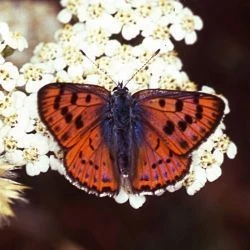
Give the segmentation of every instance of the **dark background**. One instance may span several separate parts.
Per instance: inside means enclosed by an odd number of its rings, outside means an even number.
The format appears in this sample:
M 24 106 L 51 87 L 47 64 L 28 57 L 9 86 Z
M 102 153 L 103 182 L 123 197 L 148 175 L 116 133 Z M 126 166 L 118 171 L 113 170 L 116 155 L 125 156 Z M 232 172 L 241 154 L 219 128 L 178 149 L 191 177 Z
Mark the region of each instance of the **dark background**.
M 184 63 L 184 69 L 195 82 L 202 84 L 208 84 L 227 97 L 230 103 L 231 112 L 226 118 L 227 133 L 236 144 L 238 148 L 238 154 L 235 160 L 225 160 L 222 167 L 224 174 L 215 182 L 207 185 L 193 197 L 187 195 L 184 189 L 173 194 L 167 192 L 162 197 L 149 197 L 141 209 L 135 210 L 127 204 L 120 205 L 108 198 L 98 198 L 88 195 L 72 186 L 60 175 L 51 171 L 46 174 L 33 178 L 29 178 L 22 174 L 20 181 L 33 188 L 26 193 L 29 204 L 15 204 L 16 219 L 11 220 L 11 225 L 0 231 L 0 249 L 35 250 L 51 249 L 62 250 L 78 250 L 82 249 L 97 250 L 135 250 L 139 249 L 148 250 L 182 249 L 203 250 L 237 250 L 250 249 L 250 168 L 249 161 L 250 121 L 249 117 L 250 75 L 250 1 L 216 0 L 185 0 L 184 4 L 190 8 L 203 19 L 205 27 L 198 35 L 198 42 L 192 46 L 187 46 L 183 43 L 177 44 L 177 50 Z

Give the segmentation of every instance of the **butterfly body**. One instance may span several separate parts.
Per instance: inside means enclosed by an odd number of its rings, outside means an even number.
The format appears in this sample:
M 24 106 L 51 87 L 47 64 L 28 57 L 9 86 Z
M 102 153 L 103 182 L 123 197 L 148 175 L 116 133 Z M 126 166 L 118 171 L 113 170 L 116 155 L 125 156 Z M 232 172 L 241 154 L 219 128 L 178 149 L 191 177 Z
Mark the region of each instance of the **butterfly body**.
M 164 191 L 168 185 L 173 184 L 184 176 L 188 171 L 191 164 L 190 153 L 200 145 L 216 128 L 222 118 L 225 105 L 219 97 L 199 92 L 172 91 L 157 89 L 142 90 L 131 95 L 126 87 L 119 83 L 112 93 L 104 88 L 95 85 L 66 83 L 62 84 L 54 83 L 45 86 L 39 90 L 38 97 L 39 110 L 41 118 L 64 151 L 64 163 L 67 173 L 67 178 L 76 186 L 86 191 L 100 196 L 117 194 L 121 187 L 132 193 L 149 193 L 153 194 L 159 191 Z
M 129 169 L 132 164 L 133 166 L 133 153 L 134 155 L 133 146 L 133 138 L 135 135 L 135 131 L 136 123 L 135 119 L 134 101 L 127 89 L 123 88 L 120 86 L 113 93 L 107 106 L 107 116 L 104 120 L 102 125 L 104 138 L 110 150 L 113 159 L 115 164 L 118 168 L 119 172 L 122 176 L 127 177 L 129 173 Z M 139 137 L 135 139 L 138 141 Z

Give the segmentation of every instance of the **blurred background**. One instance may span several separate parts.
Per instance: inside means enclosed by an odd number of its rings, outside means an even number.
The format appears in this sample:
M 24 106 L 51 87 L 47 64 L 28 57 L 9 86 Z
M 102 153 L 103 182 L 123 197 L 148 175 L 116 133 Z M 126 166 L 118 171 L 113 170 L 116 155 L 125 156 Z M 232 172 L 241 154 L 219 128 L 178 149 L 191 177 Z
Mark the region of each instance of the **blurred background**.
M 19 181 L 33 188 L 25 193 L 30 204 L 14 204 L 16 218 L 11 220 L 10 226 L 0 229 L 0 250 L 115 250 L 163 250 L 167 249 L 218 250 L 244 250 L 250 249 L 250 139 L 250 7 L 250 1 L 216 0 L 201 1 L 197 0 L 187 0 L 182 2 L 204 20 L 204 29 L 198 33 L 198 42 L 192 46 L 187 46 L 183 43 L 177 44 L 177 50 L 184 64 L 184 69 L 192 80 L 201 84 L 208 84 L 227 97 L 230 104 L 231 112 L 226 118 L 227 133 L 236 144 L 238 148 L 238 154 L 235 160 L 225 160 L 222 168 L 224 174 L 215 182 L 207 185 L 193 197 L 187 195 L 184 189 L 175 193 L 166 193 L 160 197 L 149 197 L 141 209 L 135 210 L 127 204 L 123 205 L 116 204 L 113 199 L 90 196 L 72 186 L 60 175 L 51 171 L 46 174 L 31 178 L 26 176 L 24 172 L 20 176 Z M 53 33 L 60 26 L 54 19 L 60 7 L 59 1 L 8 1 L 0 0 L 0 20 L 8 22 L 13 30 L 21 30 L 29 42 L 30 48 L 25 57 L 16 55 L 19 65 L 28 60 L 35 45 L 40 41 L 53 41 Z

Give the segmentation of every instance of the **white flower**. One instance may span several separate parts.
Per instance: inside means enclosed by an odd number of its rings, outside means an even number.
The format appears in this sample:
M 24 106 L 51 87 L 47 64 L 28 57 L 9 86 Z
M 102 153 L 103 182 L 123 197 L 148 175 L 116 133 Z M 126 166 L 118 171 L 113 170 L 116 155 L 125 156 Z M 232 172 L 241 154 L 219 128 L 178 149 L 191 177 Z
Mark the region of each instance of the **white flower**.
M 111 77 L 116 83 L 121 82 L 127 82 L 128 79 L 137 71 L 138 67 L 138 62 L 135 60 L 128 61 L 126 64 L 121 60 L 118 60 L 121 58 L 116 57 L 111 60 L 110 63 L 110 70 L 108 71 Z M 132 80 L 130 84 L 131 84 L 131 86 L 133 81 L 137 83 L 141 80 L 142 81 L 144 82 L 145 79 L 143 79 L 144 77 L 140 77 L 140 75 L 142 76 L 143 74 L 142 70 L 141 72 L 138 72 Z M 134 87 L 138 87 L 138 84 L 134 84 L 133 88 Z M 147 78 L 145 75 L 144 76 Z
M 200 17 L 193 14 L 191 10 L 187 8 L 184 8 L 178 15 L 175 19 L 174 23 L 170 26 L 170 32 L 174 39 L 178 41 L 185 39 L 186 44 L 194 44 L 197 39 L 197 35 L 195 31 L 196 30 L 201 30 L 203 26 L 203 23 Z
M 193 164 L 200 167 L 205 170 L 206 176 L 206 177 L 208 180 L 208 181 L 212 182 L 219 178 L 221 174 L 221 169 L 220 167 L 223 162 L 224 159 L 223 154 L 221 154 L 218 150 L 214 150 L 214 152 L 209 151 L 208 147 L 202 146 L 194 153 L 193 154 Z
M 156 26 L 154 30 L 152 30 L 152 34 L 148 34 L 148 36 L 144 39 L 142 44 L 145 48 L 147 50 L 156 51 L 157 49 L 161 49 L 161 52 L 166 52 L 170 51 L 174 49 L 174 45 L 170 39 L 170 35 L 167 27 L 161 24 L 161 25 Z
M 122 35 L 126 40 L 130 40 L 136 37 L 140 32 L 140 26 L 136 23 L 135 18 L 136 13 L 131 9 L 131 6 L 124 4 L 122 7 L 121 5 L 119 9 L 116 13 L 114 17 L 117 22 L 119 26 L 119 30 L 120 30 Z
M 178 182 L 173 185 L 170 185 L 166 187 L 166 190 L 170 192 L 174 192 L 178 190 L 183 186 L 183 182 L 181 181 Z
M 66 171 L 64 166 L 61 160 L 57 159 L 54 155 L 51 155 L 49 159 L 50 165 L 52 170 L 57 171 L 62 175 L 66 175 Z
M 3 63 L 5 64 L 0 65 L 0 83 L 4 90 L 5 89 L 7 91 L 11 91 L 17 86 L 22 86 L 23 84 L 19 82 L 19 73 L 17 67 L 10 62 Z
M 35 119 L 39 118 L 38 110 L 37 97 L 37 93 L 31 93 L 33 94 L 29 94 L 25 100 L 24 105 L 24 106 L 28 111 L 30 119 Z
M 34 52 L 34 56 L 30 59 L 33 64 L 42 64 L 42 67 L 46 69 L 47 72 L 51 72 L 52 73 L 56 71 L 62 70 L 65 66 L 65 63 L 59 63 L 63 61 L 61 59 L 63 56 L 63 51 L 62 47 L 58 44 L 54 43 L 41 43 L 35 48 Z
M 183 65 L 181 60 L 178 56 L 177 52 L 174 50 L 170 51 L 166 52 L 168 53 L 161 53 L 159 58 L 161 60 L 163 60 L 163 65 L 166 67 L 170 68 L 170 67 L 175 69 L 177 70 L 181 70 Z
M 86 60 L 87 60 L 80 51 L 79 49 L 74 46 L 70 45 L 63 45 L 62 50 L 63 48 L 63 55 L 60 59 L 59 57 L 58 63 L 65 66 L 61 67 L 60 66 L 61 70 L 66 68 L 69 67 L 76 67 L 78 70 L 79 66 L 83 66 L 83 70 L 85 66 L 86 68 Z M 60 71 L 59 69 L 58 71 Z
M 117 0 L 106 0 L 104 1 L 94 0 L 90 2 L 86 1 L 84 3 L 80 4 L 77 11 L 78 13 L 78 17 L 81 22 L 86 22 L 87 25 L 89 29 L 94 28 L 101 28 L 111 34 L 115 34 L 119 32 L 119 26 L 113 15 L 116 11 L 116 4 Z
M 110 47 L 109 42 L 113 43 L 109 39 L 109 38 L 111 34 L 100 27 L 99 28 L 91 27 L 88 29 L 86 29 L 86 32 L 84 41 L 80 45 L 80 49 L 86 53 L 89 57 L 98 57 L 102 55 L 106 49 L 106 45 L 109 49 Z
M 27 162 L 26 167 L 26 173 L 31 176 L 37 175 L 41 172 L 43 172 L 44 173 L 48 171 L 49 167 L 49 158 L 47 155 L 49 148 L 48 138 L 39 134 L 29 134 L 27 140 L 28 138 L 28 140 L 23 151 L 24 158 Z
M 77 65 L 73 66 L 69 66 L 67 72 L 66 70 L 58 71 L 56 77 L 56 81 L 58 82 L 62 82 L 79 83 L 84 83 L 85 81 L 83 77 L 84 71 L 83 67 L 80 65 Z
M 27 143 L 27 135 L 22 129 L 18 128 L 12 128 L 14 129 L 9 129 L 7 133 L 2 137 L 5 150 L 5 157 L 8 162 L 16 166 L 21 166 L 26 164 L 27 162 L 25 158 L 24 159 L 23 150 L 22 150 L 25 146 L 26 141 Z M 1 133 L 2 135 L 2 130 Z
M 105 46 L 104 51 L 105 55 L 111 57 L 115 55 L 121 46 L 121 45 L 118 41 L 113 39 L 114 40 L 109 40 Z
M 17 32 L 13 32 L 13 34 L 11 31 L 10 36 L 7 37 L 5 41 L 6 41 L 6 44 L 10 47 L 14 49 L 17 49 L 18 51 L 22 51 L 26 48 L 28 48 L 28 44 L 26 40 L 21 34 L 22 33 Z
M 26 39 L 18 32 L 11 32 L 9 29 L 9 28 L 8 24 L 2 22 L 1 24 L 0 22 L 0 40 L 1 44 L 0 47 L 0 51 L 1 53 L 6 46 L 7 45 L 13 49 L 17 49 L 19 51 L 23 51 L 26 47 L 27 49 L 28 45 Z
M 54 76 L 51 74 L 46 72 L 46 69 L 41 65 L 39 65 L 28 63 L 24 65 L 23 66 L 20 70 L 21 74 L 19 80 L 20 82 L 25 83 L 25 88 L 26 92 L 30 93 L 37 92 L 40 88 L 49 83 L 52 83 L 54 80 Z
M 0 92 L 0 114 L 5 117 L 8 117 L 13 115 L 17 113 L 22 108 L 24 101 L 26 97 L 26 94 L 20 91 L 14 91 L 12 92 L 7 94 L 3 92 Z
M 168 68 L 166 69 L 158 75 L 159 78 L 154 80 L 157 82 L 158 86 L 149 86 L 151 87 L 155 87 L 172 90 L 176 90 L 179 89 L 180 85 L 182 82 L 182 76 L 181 72 L 173 68 Z
M 115 201 L 120 204 L 127 202 L 129 200 L 130 205 L 134 208 L 137 209 L 139 208 L 145 203 L 146 199 L 144 195 L 130 194 L 129 194 L 122 188 L 121 188 L 117 196 L 114 197 Z
M 134 22 L 138 27 L 141 32 L 142 36 L 146 37 L 149 36 L 158 24 L 162 23 L 161 18 L 161 14 L 162 14 L 161 10 L 156 4 L 154 1 L 136 1 L 132 2 L 132 8 L 134 8 Z M 155 21 L 157 20 L 158 22 Z
M 55 39 L 61 46 L 65 46 L 69 45 L 70 46 L 79 47 L 79 43 L 80 45 L 85 39 L 86 29 L 86 25 L 81 23 L 77 23 L 73 25 L 69 24 L 64 25 L 64 27 L 55 32 Z
M 207 179 L 206 180 L 206 175 L 205 170 L 199 167 L 199 166 L 195 166 L 193 171 L 190 172 L 184 179 L 183 184 L 186 188 L 186 190 L 189 195 L 193 195 L 201 189 L 205 184 Z
M 80 3 L 84 3 L 86 1 L 84 0 L 61 0 L 60 2 L 63 7 L 66 7 L 60 11 L 58 15 L 58 20 L 63 23 L 67 23 L 71 21 L 72 18 L 77 16 L 77 10 L 79 6 Z
M 154 82 L 152 82 L 152 77 L 151 79 L 150 74 L 149 72 L 144 70 L 145 71 L 140 71 L 128 82 L 127 86 L 129 89 L 131 93 L 133 93 L 142 89 L 151 88 Z M 123 81 L 126 83 L 128 79 L 127 78 L 132 76 L 133 72 L 130 72 L 132 73 L 126 75 L 123 79 L 126 79 L 126 81 Z M 135 71 L 136 73 L 136 70 Z
M 236 157 L 237 153 L 237 147 L 235 143 L 231 141 L 230 142 L 228 146 L 228 148 L 226 154 L 227 154 L 228 158 L 233 159 Z
M 174 23 L 178 15 L 181 11 L 183 9 L 183 5 L 179 1 L 173 0 L 158 0 L 157 3 L 160 8 L 160 9 L 162 13 L 162 19 L 163 19 L 165 23 Z
M 217 151 L 221 153 L 222 154 L 226 153 L 229 159 L 234 159 L 237 153 L 237 148 L 235 144 L 231 141 L 230 140 L 228 136 L 222 133 L 222 130 L 221 133 L 216 136 L 218 137 L 214 138 L 214 143 Z

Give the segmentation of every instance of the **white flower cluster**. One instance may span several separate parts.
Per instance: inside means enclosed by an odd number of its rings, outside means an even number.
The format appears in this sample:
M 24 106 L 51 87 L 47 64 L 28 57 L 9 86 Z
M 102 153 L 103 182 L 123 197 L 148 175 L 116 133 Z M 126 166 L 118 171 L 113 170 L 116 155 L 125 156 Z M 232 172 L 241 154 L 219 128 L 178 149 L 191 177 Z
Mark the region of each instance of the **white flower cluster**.
M 203 25 L 202 20 L 180 2 L 176 0 L 74 0 L 61 0 L 62 9 L 58 15 L 58 19 L 63 23 L 63 27 L 55 33 L 55 42 L 45 43 L 40 43 L 36 48 L 30 62 L 26 64 L 19 70 L 12 64 L 4 60 L 8 46 L 9 48 L 21 50 L 27 46 L 26 41 L 19 36 L 7 35 L 8 26 L 0 24 L 0 37 L 3 41 L 0 45 L 0 51 L 3 56 L 0 61 L 0 83 L 2 87 L 0 94 L 0 152 L 10 163 L 18 166 L 26 165 L 26 173 L 32 176 L 46 171 L 50 168 L 65 175 L 65 170 L 62 163 L 62 152 L 39 119 L 37 107 L 37 91 L 43 86 L 52 82 L 65 82 L 98 84 L 110 90 L 114 88 L 114 82 L 126 81 L 160 48 L 160 54 L 139 71 L 135 75 L 127 85 L 131 92 L 147 88 L 159 88 L 177 90 L 197 90 L 196 84 L 189 80 L 188 76 L 182 69 L 182 63 L 174 48 L 174 42 L 184 40 L 186 44 L 193 44 L 197 38 L 196 31 L 201 29 Z M 232 159 L 236 153 L 236 147 L 223 132 L 225 127 L 222 123 L 214 134 L 197 150 L 193 154 L 193 160 L 190 172 L 184 179 L 166 189 L 172 192 L 185 185 L 188 194 L 192 195 L 205 185 L 206 180 L 213 181 L 219 177 L 221 173 L 220 167 L 225 153 Z M 115 199 L 119 204 L 128 201 L 135 208 L 141 207 L 145 200 L 144 196 L 127 194 L 124 189 L 119 194 Z M 80 50 L 86 54 L 88 58 L 83 55 Z M 12 42 L 15 36 L 16 43 Z M 108 72 L 108 76 L 102 72 Z M 90 61 L 95 61 L 95 65 Z
M 42 65 L 27 63 L 20 70 L 12 63 L 5 60 L 10 55 L 16 50 L 21 51 L 28 46 L 27 42 L 23 36 L 17 32 L 11 32 L 7 23 L 0 23 L 0 41 L 1 45 L 0 54 L 0 139 L 0 153 L 4 159 L 14 166 L 21 166 L 25 165 L 27 174 L 32 175 L 36 175 L 42 172 L 46 172 L 49 168 L 49 162 L 55 162 L 55 157 L 46 155 L 51 150 L 56 151 L 56 147 L 60 150 L 53 140 L 49 137 L 47 132 L 39 117 L 37 107 L 37 99 L 36 94 L 39 88 L 55 80 L 55 76 Z

